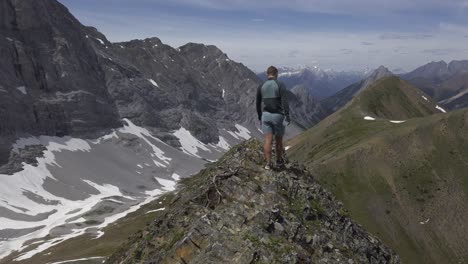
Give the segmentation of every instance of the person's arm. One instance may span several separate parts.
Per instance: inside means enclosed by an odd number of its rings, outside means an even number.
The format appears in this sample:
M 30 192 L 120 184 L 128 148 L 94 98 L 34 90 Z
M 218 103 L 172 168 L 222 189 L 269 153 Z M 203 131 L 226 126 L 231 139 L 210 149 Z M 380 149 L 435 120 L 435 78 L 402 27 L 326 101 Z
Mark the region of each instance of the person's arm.
M 291 119 L 290 120 L 289 106 L 287 90 L 284 84 L 284 83 L 281 82 L 280 85 L 280 90 L 281 102 L 285 117 L 286 117 L 286 122 L 289 123 L 290 123 Z
M 256 106 L 258 117 L 258 118 L 261 122 L 262 114 L 262 96 L 261 91 L 262 85 L 260 85 L 257 90 L 256 102 Z

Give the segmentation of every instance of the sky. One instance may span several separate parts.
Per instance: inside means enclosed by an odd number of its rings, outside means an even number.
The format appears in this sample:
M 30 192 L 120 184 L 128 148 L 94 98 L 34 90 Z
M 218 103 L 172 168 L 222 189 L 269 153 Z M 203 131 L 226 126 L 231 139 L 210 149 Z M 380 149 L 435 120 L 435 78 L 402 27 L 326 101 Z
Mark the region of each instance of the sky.
M 319 66 L 324 69 L 345 70 L 343 71 L 372 69 L 382 65 L 396 71 L 408 71 L 431 61 L 446 61 L 468 59 L 468 0 L 274 0 L 167 0 L 60 0 L 84 25 L 93 26 L 106 35 L 109 40 L 114 42 L 157 37 L 167 44 L 176 47 L 192 42 L 214 45 L 223 50 L 230 58 L 243 64 L 256 71 L 260 71 L 271 65 L 286 67 L 295 67 L 299 65 Z

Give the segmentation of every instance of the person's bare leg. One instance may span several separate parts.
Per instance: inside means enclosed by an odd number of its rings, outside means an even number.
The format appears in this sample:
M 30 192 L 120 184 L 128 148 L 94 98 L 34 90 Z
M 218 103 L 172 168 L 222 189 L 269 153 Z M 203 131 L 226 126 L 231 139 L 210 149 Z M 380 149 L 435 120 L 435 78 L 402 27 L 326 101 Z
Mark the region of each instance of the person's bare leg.
M 282 136 L 275 136 L 276 148 L 276 160 L 278 161 L 282 161 L 283 153 L 283 140 Z
M 271 158 L 272 144 L 273 134 L 271 133 L 267 133 L 265 136 L 264 153 L 264 154 L 267 164 L 270 164 L 271 162 Z

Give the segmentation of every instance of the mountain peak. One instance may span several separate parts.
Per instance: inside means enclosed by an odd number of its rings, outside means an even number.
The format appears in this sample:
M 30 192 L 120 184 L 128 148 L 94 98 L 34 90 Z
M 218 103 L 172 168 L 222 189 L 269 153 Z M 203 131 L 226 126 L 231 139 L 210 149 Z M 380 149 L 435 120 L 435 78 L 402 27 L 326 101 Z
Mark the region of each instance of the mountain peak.
M 384 66 L 380 66 L 375 70 L 364 80 L 360 90 L 361 91 L 365 89 L 373 84 L 377 81 L 383 78 L 387 77 L 394 76 L 394 75 L 389 69 Z
M 382 65 L 383 66 L 380 66 L 375 70 L 372 72 L 370 76 L 377 77 L 377 78 L 380 77 L 379 80 L 382 77 L 390 76 L 394 75 L 388 68 Z
M 388 77 L 384 77 L 373 83 L 366 89 L 359 94 L 354 100 L 354 106 L 358 106 L 363 115 L 370 115 L 374 118 L 380 118 L 388 120 L 406 120 L 412 118 L 428 116 L 433 114 L 440 113 L 436 105 L 430 97 L 422 92 L 422 91 L 396 76 L 392 76 Z
M 158 216 L 146 230 L 134 236 L 117 252 L 108 259 L 108 263 L 133 263 L 138 256 L 138 261 L 145 262 L 149 260 L 156 263 L 171 263 L 180 260 L 184 263 L 269 263 L 291 262 L 298 263 L 307 262 L 318 263 L 324 258 L 336 260 L 342 259 L 346 262 L 369 263 L 399 263 L 399 257 L 381 242 L 347 217 L 341 203 L 337 202 L 330 193 L 321 187 L 303 167 L 295 164 L 287 164 L 285 169 L 279 171 L 262 169 L 263 161 L 262 145 L 258 140 L 252 139 L 234 147 L 219 161 L 196 175 L 181 182 L 180 189 L 162 214 Z M 346 248 L 346 255 L 341 254 L 341 248 Z

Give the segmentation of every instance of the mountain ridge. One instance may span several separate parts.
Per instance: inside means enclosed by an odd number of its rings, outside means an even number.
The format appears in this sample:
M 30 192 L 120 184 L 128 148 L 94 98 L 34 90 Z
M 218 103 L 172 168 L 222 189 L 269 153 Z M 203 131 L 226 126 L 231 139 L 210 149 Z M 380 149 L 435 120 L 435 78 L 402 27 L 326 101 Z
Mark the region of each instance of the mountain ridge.
M 233 148 L 219 161 L 192 178 L 182 181 L 178 192 L 164 211 L 147 229 L 133 236 L 124 246 L 108 259 L 106 263 L 133 263 L 137 261 L 147 261 L 161 263 L 172 263 L 177 260 L 186 263 L 213 263 L 217 262 L 242 263 L 259 263 L 294 262 L 313 263 L 325 261 L 340 263 L 399 263 L 399 258 L 374 237 L 368 234 L 343 215 L 344 211 L 329 193 L 313 183 L 313 177 L 296 165 L 287 165 L 285 170 L 265 172 L 260 169 L 263 162 L 262 144 L 255 140 L 250 140 Z
M 468 218 L 464 210 L 468 203 L 466 199 L 466 182 L 463 176 L 467 168 L 463 161 L 467 156 L 463 132 L 468 122 L 466 109 L 445 114 L 433 99 L 423 92 L 397 77 L 386 77 L 358 94 L 350 103 L 290 142 L 291 146 L 288 152 L 290 158 L 303 163 L 316 175 L 319 182 L 331 190 L 339 199 L 343 200 L 352 217 L 372 232 L 376 232 L 382 240 L 392 246 L 405 263 L 464 263 L 468 257 L 463 249 L 467 243 L 464 226 L 459 224 Z M 446 156 L 452 157 L 448 163 Z
M 324 107 L 329 115 L 333 113 L 342 107 L 343 107 L 362 91 L 380 79 L 389 76 L 393 76 L 393 73 L 389 71 L 386 67 L 381 66 L 375 70 L 364 79 L 345 88 L 341 90 L 332 96 L 325 99 L 321 101 L 322 106 Z
M 448 63 L 442 61 L 429 63 L 401 76 L 404 79 L 419 87 L 436 100 L 440 102 L 445 107 L 451 110 L 463 108 L 468 106 L 468 97 L 465 96 L 468 91 L 468 60 L 455 60 Z

